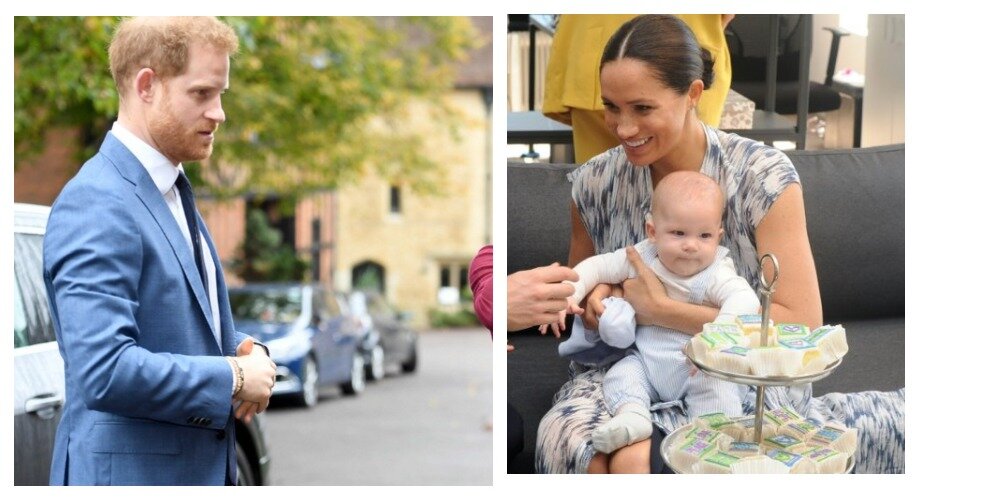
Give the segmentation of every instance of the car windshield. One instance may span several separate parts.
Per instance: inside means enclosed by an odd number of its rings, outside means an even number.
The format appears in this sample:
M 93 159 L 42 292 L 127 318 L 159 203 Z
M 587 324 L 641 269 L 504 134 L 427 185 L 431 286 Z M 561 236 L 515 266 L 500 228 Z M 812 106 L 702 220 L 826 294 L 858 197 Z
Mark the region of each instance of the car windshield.
M 230 299 L 233 315 L 235 320 L 258 321 L 272 323 L 292 323 L 300 316 L 302 309 L 302 291 L 296 287 L 289 289 L 235 290 L 230 290 Z

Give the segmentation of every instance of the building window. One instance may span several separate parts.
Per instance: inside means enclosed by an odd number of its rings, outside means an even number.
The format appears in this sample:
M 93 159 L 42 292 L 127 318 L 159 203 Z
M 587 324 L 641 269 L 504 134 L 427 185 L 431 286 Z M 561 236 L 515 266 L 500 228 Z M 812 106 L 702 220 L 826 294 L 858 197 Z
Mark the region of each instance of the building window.
M 467 300 L 472 295 L 467 291 L 468 287 L 468 267 L 465 261 L 443 261 L 439 263 L 439 273 L 438 304 L 444 306 L 456 306 L 463 300 Z
M 401 190 L 399 186 L 395 185 L 390 187 L 390 213 L 395 214 L 401 214 Z
M 440 270 L 440 288 L 448 287 L 451 286 L 451 269 L 445 264 Z

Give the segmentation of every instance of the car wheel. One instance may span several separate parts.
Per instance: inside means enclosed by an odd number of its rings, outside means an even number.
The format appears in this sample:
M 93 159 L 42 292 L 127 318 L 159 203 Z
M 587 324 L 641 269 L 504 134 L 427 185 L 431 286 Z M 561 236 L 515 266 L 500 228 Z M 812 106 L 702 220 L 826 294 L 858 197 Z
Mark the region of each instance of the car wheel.
M 236 449 L 236 458 L 238 471 L 237 482 L 237 486 L 253 486 L 257 484 L 252 465 L 242 446 L 237 442 Z
M 385 356 L 383 347 L 381 345 L 377 345 L 372 349 L 371 356 L 371 362 L 366 368 L 366 377 L 368 380 L 377 381 L 385 377 Z
M 417 367 L 418 358 L 416 345 L 414 344 L 411 349 L 410 357 L 402 364 L 401 368 L 404 373 L 411 373 L 415 371 Z
M 313 407 L 317 404 L 319 397 L 319 393 L 318 382 L 319 378 L 317 365 L 313 357 L 310 355 L 305 358 L 303 367 L 302 386 L 302 391 L 298 394 L 296 402 L 299 406 L 309 407 Z
M 364 358 L 361 353 L 355 352 L 352 359 L 352 364 L 350 380 L 341 385 L 344 392 L 349 395 L 355 395 L 361 393 L 365 387 L 365 375 Z

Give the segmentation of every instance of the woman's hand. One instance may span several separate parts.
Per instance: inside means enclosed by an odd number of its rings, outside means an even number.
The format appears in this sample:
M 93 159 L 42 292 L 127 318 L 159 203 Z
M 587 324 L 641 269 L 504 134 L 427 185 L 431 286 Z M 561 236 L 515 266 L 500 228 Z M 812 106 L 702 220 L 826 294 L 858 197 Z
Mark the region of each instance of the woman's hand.
M 664 305 L 670 302 L 663 284 L 655 274 L 642 260 L 632 245 L 626 248 L 627 258 L 637 274 L 637 278 L 626 280 L 623 284 L 625 298 L 635 310 L 637 324 L 644 325 L 656 324 L 665 326 L 658 319 L 663 313 Z
M 701 331 L 704 324 L 713 321 L 720 311 L 716 308 L 698 304 L 693 304 L 669 298 L 663 284 L 655 274 L 642 260 L 633 247 L 628 247 L 625 253 L 638 277 L 624 281 L 624 299 L 630 303 L 636 313 L 636 323 L 642 325 L 656 325 L 677 330 L 692 335 Z

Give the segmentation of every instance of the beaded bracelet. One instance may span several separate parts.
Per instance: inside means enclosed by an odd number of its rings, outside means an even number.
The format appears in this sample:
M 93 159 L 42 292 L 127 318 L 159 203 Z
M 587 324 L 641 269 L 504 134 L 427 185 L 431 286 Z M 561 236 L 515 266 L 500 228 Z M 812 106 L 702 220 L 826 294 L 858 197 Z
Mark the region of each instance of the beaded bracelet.
M 236 378 L 236 382 L 235 387 L 233 391 L 233 397 L 237 396 L 242 390 L 244 383 L 244 373 L 242 367 L 237 363 L 236 359 L 231 357 L 229 359 L 234 371 Z

